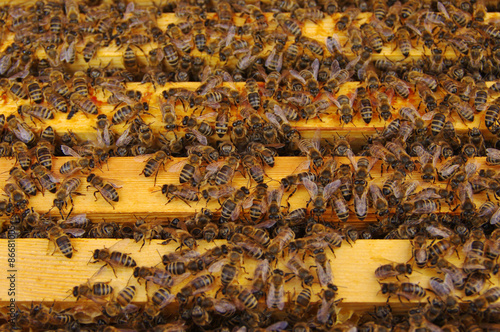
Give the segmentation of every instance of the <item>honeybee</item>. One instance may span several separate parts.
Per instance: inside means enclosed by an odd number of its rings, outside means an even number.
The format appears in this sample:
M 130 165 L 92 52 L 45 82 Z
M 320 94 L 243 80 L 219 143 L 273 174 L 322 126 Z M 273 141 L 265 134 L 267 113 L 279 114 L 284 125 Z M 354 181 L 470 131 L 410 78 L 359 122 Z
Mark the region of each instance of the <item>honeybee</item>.
M 210 289 L 214 286 L 215 277 L 209 274 L 205 274 L 197 277 L 191 281 L 177 293 L 176 297 L 180 304 L 185 304 L 188 302 L 189 298 L 196 295 L 206 291 Z
M 391 277 L 396 277 L 396 278 L 401 275 L 411 275 L 412 273 L 412 269 L 411 264 L 397 263 L 388 263 L 390 264 L 385 264 L 380 266 L 375 270 L 375 274 L 376 278 L 381 279 L 385 279 Z
M 281 251 L 283 254 L 283 250 L 295 237 L 295 233 L 288 227 L 279 227 L 276 235 L 270 242 L 266 254 L 266 258 L 270 261 L 274 260 Z
M 331 100 L 337 107 L 338 108 L 337 113 L 341 115 L 340 116 L 341 123 L 347 124 L 351 122 L 352 122 L 354 113 L 353 108 L 353 104 L 356 98 L 356 93 L 354 93 L 349 99 L 349 97 L 345 95 L 341 95 L 336 98 L 338 99 L 332 98 Z
M 318 248 L 313 251 L 313 256 L 315 260 L 317 271 L 318 279 L 322 287 L 326 287 L 330 284 L 333 284 L 333 275 L 329 258 L 327 256 L 323 248 Z
M 94 195 L 98 192 L 102 195 L 105 200 L 115 209 L 111 201 L 115 202 L 119 202 L 119 197 L 116 189 L 121 188 L 121 186 L 118 186 L 92 173 L 88 175 L 87 180 L 90 186 L 94 187 L 97 190 Z
M 250 193 L 246 187 L 241 187 L 240 189 L 236 190 L 234 194 L 229 198 L 224 201 L 221 206 L 221 212 L 220 223 L 225 223 L 229 221 L 229 220 L 233 221 L 237 219 L 241 210 L 243 204 L 243 208 L 249 208 L 249 203 L 244 204 L 247 197 Z M 253 202 L 250 200 L 247 201 L 251 204 Z
M 158 151 L 147 159 L 146 164 L 143 170 L 139 175 L 144 174 L 145 177 L 149 177 L 155 174 L 155 178 L 154 185 L 156 184 L 156 178 L 160 168 L 160 166 L 164 166 L 166 161 L 170 160 L 171 159 L 170 155 L 166 152 L 162 150 L 161 150 L 159 151 Z
M 167 204 L 171 202 L 175 197 L 180 199 L 189 206 L 190 206 L 188 202 L 195 202 L 199 201 L 198 191 L 193 190 L 182 186 L 178 186 L 171 184 L 166 184 L 162 186 L 162 194 L 166 195 L 168 199 Z
M 47 235 L 50 240 L 54 243 L 55 247 L 53 255 L 58 248 L 64 256 L 68 258 L 72 258 L 74 250 L 76 251 L 73 247 L 70 240 L 68 236 L 62 228 L 57 225 L 52 225 L 47 231 Z
M 82 195 L 76 192 L 82 181 L 78 178 L 67 177 L 61 184 L 60 188 L 56 191 L 55 196 L 56 197 L 53 202 L 54 206 L 58 208 L 61 214 L 61 216 L 64 220 L 62 213 L 63 206 L 66 207 L 67 205 L 67 198 L 69 197 L 72 204 L 73 204 L 73 200 L 72 195 Z M 73 209 L 73 205 L 68 215 L 69 216 Z
M 175 164 L 169 168 L 169 172 L 178 172 L 180 169 L 179 182 L 182 184 L 187 182 L 190 183 L 199 183 L 201 179 L 201 174 L 199 168 L 201 164 L 202 160 L 197 154 L 190 153 L 186 160 Z
M 213 182 L 219 186 L 227 184 L 231 182 L 234 176 L 236 170 L 238 169 L 240 161 L 239 157 L 235 156 L 236 155 L 231 155 L 224 161 L 212 163 L 207 165 L 205 179 L 211 179 L 213 176 Z
M 176 281 L 172 275 L 166 271 L 162 269 L 154 267 L 139 267 L 135 266 L 133 273 L 133 276 L 138 279 L 143 279 L 157 285 L 161 287 L 165 287 L 169 288 L 173 286 Z
M 324 84 L 323 89 L 328 92 L 332 92 L 337 89 L 344 83 L 348 81 L 352 75 L 350 71 L 346 69 L 341 69 L 338 61 L 334 60 L 332 63 L 331 68 L 331 73 L 329 78 L 327 82 Z
M 380 283 L 381 289 L 382 294 L 389 294 L 389 296 L 394 295 L 398 296 L 399 300 L 402 296 L 403 297 L 410 301 L 410 300 L 415 299 L 420 299 L 426 296 L 426 292 L 424 288 L 416 284 L 406 282 L 408 283 Z
M 70 155 L 79 159 L 75 160 L 71 160 L 63 164 L 59 170 L 61 174 L 65 174 L 68 176 L 78 171 L 91 171 L 95 167 L 95 163 L 93 158 L 89 157 L 83 157 L 74 150 L 66 145 L 62 145 L 61 148 L 62 152 L 66 155 Z
M 106 302 L 104 298 L 112 294 L 114 288 L 106 282 L 98 282 L 91 284 L 89 280 L 89 282 L 74 287 L 72 292 L 73 296 L 77 298 L 77 300 L 83 296 L 94 301 L 99 304 L 105 304 Z
M 128 286 L 123 289 L 117 294 L 115 299 L 111 301 L 106 303 L 104 307 L 103 312 L 110 317 L 115 317 L 119 315 L 122 311 L 131 312 L 138 309 L 137 307 L 131 304 L 136 294 L 136 287 L 132 285 L 133 286 Z
M 27 197 L 18 185 L 13 183 L 6 183 L 3 190 L 8 195 L 10 203 L 14 205 L 17 209 L 22 210 L 24 211 L 28 202 L 28 201 Z
M 276 308 L 283 311 L 285 304 L 284 277 L 284 272 L 279 269 L 275 269 L 272 273 L 270 279 L 269 285 L 269 289 L 266 300 L 267 307 L 270 309 Z
M 129 104 L 123 106 L 114 112 L 112 119 L 112 123 L 115 125 L 124 122 L 129 122 L 132 118 L 136 117 L 141 113 L 148 114 L 149 106 L 147 102 L 136 102 L 131 105 Z
M 110 248 L 106 248 L 102 249 L 98 249 L 94 250 L 93 255 L 94 263 L 101 261 L 106 264 L 103 266 L 109 265 L 112 269 L 116 278 L 116 273 L 115 268 L 120 267 L 124 267 L 131 268 L 137 265 L 134 259 L 127 254 L 117 251 L 111 251 Z
M 29 146 L 32 146 L 36 139 L 36 137 L 32 131 L 25 122 L 20 121 L 15 115 L 11 115 L 6 119 L 7 125 L 11 132 L 13 132 L 16 137 L 22 142 Z M 13 152 L 14 150 L 14 146 L 13 144 Z M 26 168 L 30 166 L 28 165 Z

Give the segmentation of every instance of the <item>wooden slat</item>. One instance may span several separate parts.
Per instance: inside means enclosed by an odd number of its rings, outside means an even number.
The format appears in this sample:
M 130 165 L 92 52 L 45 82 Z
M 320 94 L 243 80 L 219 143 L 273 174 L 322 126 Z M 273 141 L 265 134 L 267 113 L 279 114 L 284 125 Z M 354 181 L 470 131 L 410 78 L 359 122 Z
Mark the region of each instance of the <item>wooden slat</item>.
M 108 204 L 98 193 L 96 201 L 93 194 L 93 188 L 85 189 L 87 185 L 85 177 L 82 178 L 82 184 L 78 191 L 85 196 L 74 196 L 74 207 L 73 214 L 87 213 L 88 217 L 98 222 L 103 218 L 108 221 L 132 223 L 136 221 L 135 216 L 150 216 L 147 218 L 165 218 L 184 217 L 191 215 L 205 207 L 215 212 L 220 209 L 220 204 L 213 200 L 207 206 L 204 200 L 188 205 L 176 198 L 166 206 L 167 199 L 161 192 L 161 184 L 179 184 L 179 174 L 160 170 L 157 179 L 157 184 L 154 188 L 154 179 L 139 176 L 145 164 L 132 158 L 110 158 L 108 165 L 103 165 L 102 172 L 95 170 L 96 174 L 123 187 L 117 190 L 120 197 L 119 202 L 113 203 L 114 208 Z M 274 181 L 266 180 L 270 189 L 279 187 L 279 181 L 284 177 L 292 173 L 306 159 L 302 157 L 278 157 L 274 168 L 265 167 L 266 175 Z M 41 214 L 50 210 L 53 204 L 54 194 L 46 192 L 44 197 L 40 194 L 30 198 L 30 205 Z M 303 207 L 310 197 L 307 191 L 302 186 L 289 200 L 291 210 Z M 375 183 L 381 187 L 387 176 L 381 177 L 380 162 L 374 166 L 371 173 L 374 179 L 369 183 Z M 234 187 L 249 186 L 249 181 L 236 172 L 233 183 Z M 9 170 L 14 164 L 14 160 L 0 159 L 0 169 Z M 61 165 L 72 158 L 61 157 L 54 159 L 53 170 L 58 170 Z M 478 208 L 486 199 L 485 194 L 475 194 L 474 199 Z M 336 215 L 332 215 L 332 210 L 328 209 L 324 216 L 325 220 L 339 221 Z M 6 171 L 0 175 L 0 188 L 3 188 L 9 176 Z M 364 222 L 372 222 L 378 219 L 371 208 L 370 212 Z M 175 158 L 165 166 L 167 171 L 174 163 L 184 160 L 180 158 Z M 352 205 L 349 222 L 359 222 L 354 213 Z M 477 162 L 483 167 L 487 167 L 484 163 L 485 158 L 477 158 Z M 440 212 L 449 212 L 449 207 L 444 203 Z M 50 215 L 59 216 L 59 211 L 55 208 L 51 210 Z M 416 180 L 420 179 L 419 172 L 415 172 L 410 176 Z M 350 163 L 346 158 L 338 158 L 339 163 Z M 285 194 L 281 204 L 285 207 L 287 194 Z M 250 190 L 256 185 L 252 180 L 250 184 Z M 435 183 L 445 188 L 447 183 Z M 69 203 L 65 213 L 68 213 L 71 204 Z
M 143 284 L 138 286 L 136 279 L 132 277 L 132 270 L 123 268 L 117 269 L 117 279 L 111 269 L 105 268 L 99 275 L 94 276 L 102 264 L 88 264 L 93 250 L 116 245 L 113 250 L 130 253 L 139 266 L 154 266 L 161 262 L 158 252 L 162 255 L 175 249 L 178 245 L 173 243 L 163 246 L 156 240 L 146 244 L 139 253 L 140 243 L 136 244 L 132 240 L 92 239 L 71 239 L 76 251 L 71 259 L 64 258 L 58 251 L 52 256 L 53 246 L 45 239 L 19 239 L 15 241 L 17 259 L 16 263 L 16 303 L 23 304 L 57 301 L 73 305 L 75 298 L 70 295 L 70 290 L 75 286 L 85 283 L 90 277 L 94 281 L 111 281 L 111 285 L 118 291 L 127 285 L 136 285 L 138 293 L 134 301 L 141 304 L 147 301 Z M 375 269 L 388 261 L 405 262 L 411 258 L 411 243 L 405 240 L 358 240 L 352 247 L 344 243 L 341 248 L 335 250 L 335 256 L 328 250 L 328 256 L 331 261 L 335 284 L 339 287 L 338 298 L 342 298 L 342 307 L 349 309 L 371 309 L 376 305 L 383 305 L 386 301 L 387 297 L 377 292 L 380 288 L 374 274 Z M 415 267 L 416 271 L 408 278 L 410 282 L 418 283 L 423 287 L 428 288 L 428 281 L 431 276 L 437 276 L 433 269 L 419 269 Z M 242 273 L 237 280 L 243 287 L 251 283 L 245 278 L 251 278 L 257 261 L 253 259 L 245 257 L 244 265 L 247 274 Z M 3 272 L 10 269 L 6 267 L 7 258 L 7 240 L 0 240 L 0 266 Z M 285 284 L 285 292 L 291 297 L 301 291 L 300 283 L 296 278 Z M 311 271 L 315 277 L 312 302 L 319 301 L 318 295 L 321 289 L 317 281 L 316 271 L 313 267 Z M 201 241 L 197 251 L 202 252 L 214 246 Z M 279 260 L 277 267 L 286 272 L 290 272 L 284 265 L 286 257 Z M 175 295 L 191 277 L 180 284 L 173 287 L 171 291 Z M 7 289 L 9 285 L 7 278 L 0 278 L 0 288 Z M 0 304 L 5 305 L 8 301 L 5 292 L 0 295 Z M 458 258 L 454 255 L 448 258 L 453 264 L 460 264 Z M 313 258 L 305 256 L 306 265 L 314 265 Z M 400 306 L 398 299 L 394 297 L 389 300 L 396 307 Z M 491 287 L 498 284 L 497 278 L 491 278 Z M 388 279 L 383 282 L 395 282 L 395 279 Z M 215 294 L 217 287 L 208 294 Z M 223 241 L 216 241 L 216 245 L 221 245 Z M 467 297 L 461 299 L 466 302 Z
M 319 127 L 322 132 L 322 137 L 331 141 L 339 135 L 347 135 L 352 144 L 358 146 L 366 143 L 366 137 L 374 134 L 383 130 L 391 120 L 387 122 L 380 118 L 375 108 L 372 120 L 368 125 L 363 121 L 359 112 L 354 113 L 353 121 L 346 125 L 341 122 L 336 106 L 331 105 L 321 117 L 321 121 L 317 118 L 307 120 L 301 120 L 291 123 L 301 134 L 305 138 L 312 138 Z M 82 112 L 77 113 L 69 121 L 65 113 L 55 112 L 55 118 L 41 123 L 35 119 L 35 124 L 27 118 L 26 122 L 36 130 L 40 131 L 48 125 L 52 126 L 57 133 L 62 134 L 70 130 L 82 141 L 96 139 L 96 116 L 89 116 Z M 162 91 L 172 88 L 185 88 L 193 91 L 201 84 L 196 82 L 187 82 L 183 83 L 170 83 L 163 87 L 155 90 L 152 84 L 128 83 L 127 88 L 143 92 L 143 100 L 149 102 L 151 115 L 141 115 L 145 122 L 149 123 L 154 133 L 165 133 L 164 125 L 157 98 L 161 96 Z M 484 122 L 484 112 L 475 114 L 473 122 L 464 122 L 456 112 L 452 112 L 450 117 L 459 135 L 466 135 L 471 127 L 479 127 L 487 139 L 494 137 L 486 128 Z M 392 101 L 392 119 L 398 118 L 400 108 L 411 104 L 418 107 L 422 100 L 416 93 L 412 93 L 407 100 L 395 95 Z M 99 89 L 95 89 L 93 98 L 101 114 L 105 114 L 111 119 L 116 110 L 115 106 L 107 104 L 108 93 L 104 93 Z M 0 104 L 0 108 L 4 115 L 17 114 L 17 108 L 21 105 L 29 103 L 29 101 L 19 100 L 14 100 L 6 94 Z M 196 112 L 191 108 L 184 109 L 180 102 L 176 106 L 177 121 L 180 126 L 183 116 L 199 115 L 203 109 L 199 108 Z M 345 94 L 350 96 L 361 83 L 355 82 L 347 82 L 341 86 L 336 95 Z M 112 127 L 112 131 L 119 135 L 129 126 L 125 122 Z M 243 118 L 240 114 L 240 108 L 233 107 L 230 125 L 234 120 Z M 240 92 L 244 93 L 244 83 L 233 83 Z M 492 100 L 498 94 L 490 93 Z M 222 140 L 228 140 L 230 135 L 226 135 Z M 424 112 L 422 103 L 420 114 Z M 216 135 L 212 135 L 214 139 L 219 139 Z M 428 127 L 431 121 L 426 121 Z M 488 82 L 488 86 L 491 86 L 492 82 Z
M 100 48 L 94 58 L 88 63 L 85 62 L 81 53 L 86 42 L 92 38 L 92 36 L 86 36 L 84 42 L 77 43 L 77 58 L 74 64 L 68 64 L 67 68 L 73 71 L 80 70 L 87 67 L 88 65 L 95 66 L 108 63 L 113 60 L 113 66 L 123 68 L 122 56 L 124 48 L 119 49 L 113 44 L 108 47 L 104 47 Z M 330 15 L 326 15 L 324 19 L 317 23 L 307 20 L 302 27 L 303 35 L 314 39 L 324 44 L 325 38 L 333 33 L 337 34 L 342 45 L 346 44 L 347 40 L 347 30 L 341 31 L 336 30 L 335 25 L 342 15 L 341 13 L 337 13 Z M 385 43 L 381 53 L 374 53 L 371 59 L 385 59 L 385 57 L 395 61 L 403 60 L 404 57 L 397 47 L 394 41 L 389 43 Z M 429 48 L 425 50 L 421 41 L 414 40 L 412 49 L 407 60 L 420 59 L 424 55 L 428 56 L 431 55 Z M 161 17 L 157 19 L 159 27 L 165 30 L 168 24 L 173 23 L 177 23 L 184 20 L 179 18 L 173 13 L 164 13 Z M 4 50 L 14 39 L 14 33 L 6 33 L 2 43 L 0 45 L 0 52 Z M 354 23 L 358 26 L 366 22 L 372 17 L 372 13 L 361 13 Z M 269 31 L 276 29 L 277 24 L 273 17 L 273 13 L 265 13 L 269 23 Z M 447 48 L 442 56 L 453 59 L 458 57 L 451 48 Z M 140 47 L 146 54 L 152 49 L 159 46 L 153 42 Z M 350 44 L 348 44 L 344 51 L 347 57 L 352 60 L 357 56 L 350 49 Z M 237 25 L 244 25 L 247 16 L 239 17 L 235 15 L 234 22 Z M 42 47 L 38 47 L 36 54 L 40 59 L 48 57 Z M 147 63 L 142 52 L 137 52 L 137 55 L 143 64 Z M 214 65 L 219 62 L 218 57 L 209 57 L 211 64 Z M 268 48 L 262 51 L 262 55 L 267 54 L 272 48 Z M 195 49 L 191 55 L 196 56 L 202 55 Z M 210 13 L 206 16 L 209 18 L 217 17 L 215 13 Z M 494 18 L 496 14 L 487 14 L 486 19 Z M 250 35 L 246 38 L 252 38 Z M 226 63 L 220 63 L 222 66 Z

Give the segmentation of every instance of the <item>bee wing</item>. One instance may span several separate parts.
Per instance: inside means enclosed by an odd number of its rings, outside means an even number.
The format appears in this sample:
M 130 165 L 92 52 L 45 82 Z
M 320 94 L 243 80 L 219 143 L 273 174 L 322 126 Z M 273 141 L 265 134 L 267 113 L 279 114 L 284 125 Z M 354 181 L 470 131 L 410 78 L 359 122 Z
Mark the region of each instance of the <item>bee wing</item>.
M 268 204 L 271 204 L 272 201 L 275 201 L 279 203 L 277 204 L 281 204 L 282 197 L 284 190 L 283 192 L 283 188 L 279 188 L 281 189 L 275 189 L 269 192 L 268 199 Z
M 360 216 L 366 216 L 368 208 L 368 204 L 367 197 L 368 192 L 365 190 L 361 196 L 358 196 L 355 192 L 354 197 L 354 206 L 356 214 Z
M 333 284 L 333 275 L 330 262 L 328 259 L 325 263 L 325 267 L 324 268 L 320 265 L 322 264 L 317 264 L 317 270 L 318 278 L 322 287 L 327 287 L 328 284 Z
M 325 42 L 326 47 L 328 51 L 332 54 L 338 53 L 342 53 L 342 47 L 338 39 L 338 35 L 334 33 L 332 36 L 330 36 L 326 37 Z
M 289 71 L 290 75 L 291 75 L 295 78 L 301 82 L 305 85 L 307 84 L 306 80 L 299 74 L 300 73 L 292 69 L 290 70 Z
M 270 228 L 274 226 L 276 224 L 277 220 L 271 219 L 264 221 L 254 226 L 256 228 Z
M 450 16 L 447 10 L 443 4 L 444 3 L 438 2 L 437 7 L 440 12 L 448 19 L 450 19 Z
M 500 150 L 492 148 L 487 148 L 486 151 L 487 156 L 491 158 L 498 159 L 500 159 Z
M 186 166 L 187 160 L 182 160 L 176 163 L 175 163 L 169 167 L 168 172 L 176 173 L 181 171 L 183 168 L 185 164 Z
M 231 220 L 234 221 L 237 219 L 241 211 L 241 204 L 238 204 L 231 214 Z
M 85 229 L 77 228 L 71 228 L 69 229 L 64 229 L 64 232 L 68 234 L 71 234 L 73 237 L 78 238 L 84 235 L 86 231 Z
M 214 308 L 216 312 L 222 315 L 223 315 L 226 313 L 236 310 L 236 306 L 231 302 L 226 299 L 219 299 L 221 300 L 217 300 L 214 304 Z
M 328 201 L 331 196 L 336 192 L 341 185 L 342 183 L 340 179 L 338 179 L 334 181 L 327 184 L 324 188 L 323 193 L 324 199 Z
M 206 146 L 208 143 L 207 137 L 202 134 L 196 129 L 191 129 L 191 131 L 195 136 L 199 143 Z
M 224 259 L 217 261 L 209 266 L 208 271 L 211 273 L 216 273 L 221 271 L 223 265 L 227 263 L 229 263 L 229 259 L 225 258 L 227 259 Z
M 274 113 L 266 112 L 265 114 L 267 118 L 272 124 L 278 128 L 280 128 L 280 124 L 278 120 L 276 115 Z
M 133 158 L 135 162 L 140 162 L 142 163 L 150 159 L 155 155 L 153 154 L 146 154 L 142 155 L 134 156 L 134 158 Z
M 380 188 L 375 184 L 370 184 L 369 190 L 372 198 L 374 201 L 378 198 L 383 197 Z
M 81 156 L 74 150 L 70 147 L 66 145 L 61 145 L 61 150 L 63 153 L 64 154 L 68 156 L 74 156 L 72 157 L 80 158 Z
M 303 181 L 302 180 L 304 186 L 307 190 L 311 198 L 315 197 L 318 193 L 318 187 L 316 183 L 307 178 L 304 178 Z
M 268 273 L 270 269 L 270 264 L 268 260 L 266 259 L 259 263 L 254 272 L 254 275 L 253 280 L 257 279 L 259 276 L 260 275 L 261 276 L 263 280 L 267 280 Z
M 273 109 L 275 114 L 281 118 L 281 119 L 284 123 L 288 123 L 288 120 L 285 113 L 281 107 L 277 104 L 275 104 Z
M 131 126 L 130 128 L 129 126 L 116 141 L 116 145 L 117 147 L 126 146 L 132 142 L 133 138 L 133 136 L 129 135 Z
M 25 143 L 28 143 L 32 137 L 30 131 L 29 131 L 20 123 L 18 123 L 17 126 L 17 130 L 15 129 L 13 129 L 14 134 L 15 134 L 18 139 Z
M 334 60 L 331 65 L 331 71 L 330 78 L 334 78 L 332 77 L 341 70 L 340 66 L 337 60 Z
M 265 328 L 267 329 L 264 330 L 269 331 L 280 331 L 285 330 L 288 325 L 288 322 L 286 321 L 280 321 L 278 322 L 273 324 Z
M 472 177 L 476 172 L 479 166 L 478 164 L 474 163 L 467 163 L 465 167 L 465 172 L 468 178 Z

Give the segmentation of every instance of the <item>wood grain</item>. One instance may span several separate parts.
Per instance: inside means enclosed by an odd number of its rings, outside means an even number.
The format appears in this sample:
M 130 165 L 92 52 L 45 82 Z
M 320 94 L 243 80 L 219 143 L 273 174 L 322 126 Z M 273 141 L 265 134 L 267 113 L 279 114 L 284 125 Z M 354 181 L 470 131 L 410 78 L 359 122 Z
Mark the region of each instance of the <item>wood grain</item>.
M 123 68 L 122 56 L 124 49 L 120 49 L 113 44 L 107 47 L 100 48 L 94 57 L 90 62 L 86 63 L 81 54 L 86 42 L 93 37 L 87 36 L 76 45 L 77 51 L 77 58 L 73 64 L 68 64 L 67 68 L 73 71 L 80 70 L 89 66 L 98 66 L 102 64 L 106 64 L 112 61 L 114 66 Z M 347 41 L 347 30 L 340 31 L 335 28 L 335 24 L 343 14 L 337 13 L 331 15 L 326 15 L 324 19 L 317 22 L 317 24 L 309 20 L 305 21 L 302 27 L 303 35 L 318 41 L 324 44 L 326 37 L 335 33 L 343 46 Z M 397 48 L 394 40 L 388 43 L 385 43 L 381 53 L 374 53 L 371 59 L 385 59 L 385 57 L 395 61 L 404 60 L 405 58 Z M 430 50 L 424 49 L 422 41 L 413 40 L 413 48 L 406 60 L 417 59 L 431 55 Z M 164 31 L 169 23 L 177 23 L 182 20 L 173 13 L 164 13 L 157 19 L 158 25 Z M 0 44 L 0 52 L 4 50 L 14 39 L 14 34 L 8 31 Z M 361 13 L 356 19 L 355 24 L 359 26 L 371 19 L 373 13 Z M 268 31 L 272 31 L 276 29 L 277 24 L 273 17 L 273 13 L 264 13 L 269 23 Z M 447 48 L 442 55 L 446 58 L 453 59 L 458 57 L 451 48 Z M 153 42 L 140 47 L 146 54 L 153 48 L 159 46 Z M 351 60 L 357 57 L 350 49 L 350 43 L 345 49 L 345 55 Z M 244 25 L 247 16 L 240 17 L 235 15 L 234 22 L 237 25 Z M 36 54 L 39 58 L 45 58 L 46 54 L 42 47 L 37 49 Z M 137 56 L 144 65 L 148 62 L 142 52 L 137 52 Z M 216 65 L 219 61 L 218 57 L 209 57 L 210 65 Z M 496 14 L 487 13 L 486 20 L 496 17 Z M 212 13 L 207 13 L 208 18 L 216 18 L 216 14 Z M 191 55 L 196 56 L 202 55 L 195 49 Z M 271 48 L 267 48 L 261 54 L 266 54 Z M 220 62 L 221 66 L 227 64 Z
M 313 137 L 316 130 L 320 127 L 323 137 L 332 141 L 339 135 L 343 136 L 347 135 L 351 143 L 358 146 L 366 143 L 366 137 L 382 131 L 391 120 L 385 122 L 379 115 L 375 107 L 373 117 L 370 123 L 366 124 L 362 119 L 359 111 L 355 112 L 353 121 L 347 124 L 341 123 L 337 108 L 333 104 L 321 116 L 321 120 L 317 118 L 292 122 L 291 125 L 301 133 L 302 137 L 307 138 Z M 29 126 L 33 128 L 34 132 L 41 132 L 46 126 L 51 125 L 58 134 L 62 135 L 70 130 L 82 141 L 91 140 L 96 141 L 96 116 L 88 115 L 82 112 L 76 113 L 71 120 L 67 120 L 67 114 L 54 111 L 55 119 L 42 121 L 25 119 Z M 141 116 L 145 122 L 149 124 L 154 133 L 166 133 L 158 101 L 163 91 L 173 88 L 184 88 L 194 91 L 201 84 L 194 82 L 186 82 L 184 83 L 169 83 L 163 88 L 154 89 L 153 84 L 127 83 L 127 89 L 142 91 L 144 101 L 149 102 L 151 116 L 146 114 Z M 462 136 L 467 134 L 472 127 L 480 128 L 486 138 L 494 137 L 486 128 L 484 122 L 485 112 L 475 113 L 474 122 L 464 122 L 456 112 L 452 112 L 449 118 L 453 123 L 458 134 Z M 114 106 L 107 103 L 108 93 L 96 88 L 92 98 L 99 110 L 99 114 L 106 114 L 110 120 L 117 109 L 125 105 Z M 399 111 L 403 106 L 413 105 L 418 108 L 422 100 L 416 93 L 412 93 L 407 100 L 396 95 L 392 100 L 392 119 L 399 118 Z M 21 105 L 29 103 L 29 101 L 11 99 L 9 95 L 5 94 L 3 99 L 0 99 L 0 110 L 7 116 L 11 114 L 17 114 L 17 108 Z M 193 110 L 190 106 L 186 108 L 178 101 L 176 108 L 177 123 L 181 125 L 182 118 L 186 116 L 199 115 L 204 109 Z M 343 94 L 351 96 L 361 83 L 355 82 L 347 82 L 341 86 L 336 96 Z M 233 107 L 229 124 L 232 125 L 233 121 L 244 118 L 240 115 L 241 108 Z M 119 136 L 129 125 L 124 123 L 112 126 L 111 130 Z M 244 94 L 244 83 L 234 83 L 232 86 L 237 88 L 240 92 Z M 496 93 L 490 92 L 490 101 L 497 97 Z M 422 103 L 419 112 L 422 116 L 425 111 Z M 213 124 L 216 118 L 207 118 L 208 122 Z M 229 140 L 229 134 L 226 134 L 221 140 Z M 425 121 L 426 125 L 430 126 L 430 121 Z M 219 139 L 215 134 L 212 139 Z M 184 131 L 182 126 L 178 129 Z M 488 86 L 494 83 L 488 82 Z M 438 91 L 437 96 L 441 95 Z
M 93 250 L 115 245 L 112 250 L 130 253 L 139 266 L 162 266 L 158 252 L 162 255 L 176 249 L 177 244 L 160 245 L 161 241 L 152 240 L 151 244 L 147 243 L 139 253 L 140 245 L 131 240 L 93 239 L 71 239 L 76 251 L 72 259 L 65 258 L 58 251 L 52 256 L 53 245 L 42 239 L 19 239 L 15 241 L 17 258 L 16 267 L 17 272 L 16 303 L 21 304 L 56 301 L 73 305 L 76 299 L 69 293 L 73 287 L 85 283 L 91 278 L 91 282 L 112 280 L 110 284 L 118 291 L 127 285 L 136 285 L 138 292 L 134 302 L 143 303 L 147 301 L 144 284 L 138 286 L 136 278 L 131 277 L 132 269 L 120 268 L 116 270 L 118 278 L 115 277 L 111 269 L 105 268 L 97 275 L 95 275 L 103 263 L 89 264 Z M 383 305 L 388 297 L 378 293 L 380 287 L 373 273 L 377 267 L 390 261 L 399 262 L 407 262 L 411 257 L 411 243 L 405 240 L 359 240 L 351 246 L 344 242 L 341 248 L 335 250 L 335 256 L 328 250 L 328 256 L 331 261 L 335 284 L 339 287 L 338 298 L 342 298 L 342 307 L 349 309 L 371 309 L 376 305 Z M 415 271 L 409 278 L 409 282 L 418 283 L 427 289 L 429 277 L 438 275 L 431 269 L 419 269 L 415 267 Z M 257 261 L 245 257 L 244 267 L 248 274 L 242 273 L 237 280 L 243 287 L 251 283 L 245 278 L 251 278 Z M 301 290 L 300 282 L 295 278 L 284 285 L 288 296 L 292 297 Z M 0 269 L 6 271 L 7 240 L 0 240 Z M 313 267 L 311 271 L 315 277 L 312 302 L 319 301 L 318 295 L 321 289 L 317 281 L 316 271 Z M 197 250 L 201 252 L 216 245 L 221 245 L 223 241 L 207 244 L 200 240 Z M 277 267 L 288 273 L 289 271 L 284 264 L 286 257 L 279 260 Z M 172 288 L 172 293 L 177 293 L 190 278 Z M 2 289 L 8 289 L 8 280 L 2 276 L 0 283 Z M 4 305 L 9 300 L 3 292 L 0 296 L 0 304 Z M 397 307 L 400 303 L 396 297 L 392 297 L 389 302 Z M 458 258 L 454 255 L 448 258 L 453 264 L 459 264 Z M 306 265 L 314 265 L 314 259 L 306 256 Z M 498 278 L 491 278 L 492 287 L 499 284 Z M 396 282 L 396 279 L 387 279 L 383 282 Z M 210 292 L 215 293 L 217 288 Z M 468 300 L 464 296 L 463 301 Z
M 166 206 L 167 199 L 161 192 L 161 185 L 166 184 L 179 184 L 179 173 L 168 172 L 171 166 L 186 159 L 180 158 L 175 158 L 166 165 L 166 171 L 160 169 L 155 187 L 153 177 L 147 178 L 140 174 L 144 166 L 144 161 L 126 157 L 124 158 L 110 158 L 108 165 L 103 165 L 102 170 L 94 169 L 96 175 L 123 187 L 117 190 L 120 198 L 118 202 L 113 202 L 113 207 L 105 201 L 100 194 L 96 195 L 97 201 L 93 194 L 95 190 L 91 187 L 87 189 L 86 175 L 81 178 L 82 183 L 78 191 L 84 195 L 74 197 L 74 207 L 73 214 L 86 213 L 88 217 L 98 222 L 103 218 L 108 221 L 135 223 L 135 216 L 139 216 L 151 218 L 163 218 L 186 217 L 206 207 L 215 212 L 220 212 L 220 205 L 214 199 L 206 205 L 205 200 L 190 203 L 190 206 L 178 199 L 174 199 Z M 264 167 L 268 177 L 267 182 L 270 189 L 279 187 L 281 179 L 294 172 L 307 159 L 303 157 L 278 157 L 274 168 Z M 55 195 L 45 191 L 44 197 L 40 194 L 30 198 L 30 205 L 42 215 L 50 210 L 49 215 L 60 216 L 57 208 L 52 208 Z M 305 207 L 306 203 L 310 197 L 306 189 L 302 185 L 288 201 L 286 192 L 282 201 L 283 211 L 286 211 L 287 201 L 290 205 L 290 210 Z M 247 186 L 252 191 L 256 183 L 245 178 L 237 171 L 233 183 L 233 187 Z M 375 183 L 381 187 L 387 176 L 381 176 L 380 162 L 373 167 L 371 173 L 373 180 L 369 183 Z M 60 157 L 53 160 L 53 169 L 57 176 L 63 179 L 58 172 L 59 167 L 72 158 L 66 157 Z M 15 163 L 14 159 L 9 160 L 2 158 L 0 162 L 0 169 L 9 170 Z M 484 193 L 474 195 L 475 204 L 478 208 L 487 198 Z M 331 209 L 327 209 L 324 218 L 337 223 L 338 219 Z M 9 177 L 8 172 L 0 173 L 0 188 L 3 188 Z M 358 223 L 351 200 L 349 222 Z M 373 222 L 378 219 L 370 207 L 369 213 L 364 222 Z M 476 158 L 481 168 L 494 168 L 484 165 L 485 158 Z M 448 213 L 450 209 L 447 204 L 442 203 L 441 213 Z M 411 175 L 411 179 L 420 180 L 420 173 L 416 171 Z M 348 158 L 337 158 L 338 164 L 349 163 Z M 447 186 L 447 182 L 435 183 L 443 188 Z M 68 207 L 64 211 L 66 215 L 72 205 L 68 201 Z M 8 221 L 4 215 L 0 220 Z

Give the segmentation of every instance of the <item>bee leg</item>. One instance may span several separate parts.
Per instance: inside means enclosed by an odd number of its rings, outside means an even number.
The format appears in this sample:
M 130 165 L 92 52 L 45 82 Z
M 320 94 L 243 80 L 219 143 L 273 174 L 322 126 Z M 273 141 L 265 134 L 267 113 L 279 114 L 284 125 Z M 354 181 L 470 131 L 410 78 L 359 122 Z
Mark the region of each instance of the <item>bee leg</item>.
M 290 275 L 293 275 L 288 279 L 284 281 L 286 282 L 288 282 L 297 276 L 293 273 L 286 273 L 285 276 L 286 277 Z

